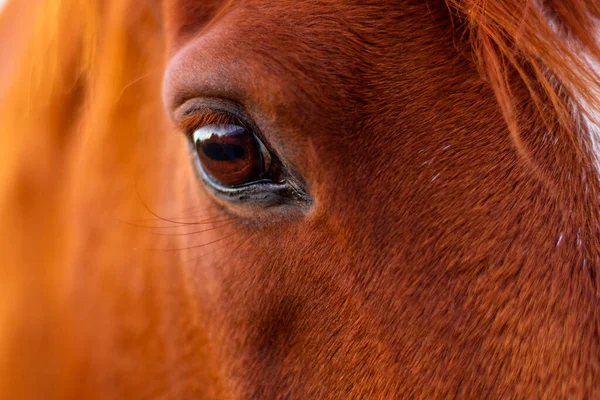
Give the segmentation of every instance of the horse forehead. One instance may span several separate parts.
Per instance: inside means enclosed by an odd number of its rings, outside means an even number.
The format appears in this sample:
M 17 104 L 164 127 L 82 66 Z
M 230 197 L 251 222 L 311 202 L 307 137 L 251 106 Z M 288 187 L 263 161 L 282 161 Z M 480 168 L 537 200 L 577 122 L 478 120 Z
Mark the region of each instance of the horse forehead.
M 343 104 L 346 110 L 352 109 L 353 101 L 372 96 L 373 89 L 365 92 L 366 83 L 373 85 L 383 82 L 387 85 L 395 81 L 390 75 L 397 69 L 381 67 L 388 63 L 398 66 L 398 57 L 405 58 L 401 52 L 381 50 L 393 47 L 399 38 L 391 36 L 385 26 L 398 16 L 379 3 L 361 10 L 349 2 L 295 2 L 292 7 L 290 2 L 268 0 L 228 1 L 213 0 L 197 5 L 187 0 L 175 0 L 170 10 L 170 20 L 182 19 L 169 24 L 174 42 L 179 44 L 166 77 L 176 77 L 175 81 L 181 83 L 167 85 L 166 103 L 177 103 L 176 97 L 188 97 L 199 88 L 220 91 L 231 86 L 241 88 L 246 92 L 241 99 L 262 100 L 261 108 L 278 108 L 280 117 L 283 109 L 304 110 L 313 117 L 304 120 L 323 119 L 319 110 L 326 110 L 330 113 Z M 370 42 L 374 37 L 379 40 L 376 47 Z M 378 24 L 367 24 L 374 19 L 378 17 Z M 227 93 L 229 97 L 241 100 L 237 96 Z
M 256 28 L 255 33 L 266 35 L 289 30 L 299 26 L 317 28 L 312 30 L 313 34 L 317 33 L 322 37 L 334 34 L 342 26 L 351 30 L 352 26 L 364 22 L 372 22 L 377 19 L 381 23 L 394 11 L 411 7 L 390 6 L 390 1 L 357 0 L 342 2 L 335 0 L 327 0 L 316 2 L 308 0 L 289 1 L 275 0 L 204 0 L 200 2 L 193 0 L 167 0 L 167 30 L 175 42 L 197 35 L 214 22 L 224 16 L 243 9 L 245 13 L 238 13 L 239 18 L 247 18 L 249 23 Z M 269 25 L 270 31 L 259 29 Z M 313 19 L 319 17 L 319 22 Z
M 196 19 L 196 23 L 214 17 L 224 10 L 233 9 L 243 7 L 252 8 L 256 13 L 256 23 L 260 24 L 262 17 L 270 14 L 279 15 L 283 12 L 290 13 L 299 17 L 324 11 L 331 15 L 337 12 L 357 11 L 362 15 L 368 15 L 369 11 L 377 7 L 389 9 L 389 1 L 356 0 L 341 2 L 337 0 L 324 0 L 317 2 L 309 0 L 206 0 L 199 1 L 194 0 L 166 0 L 166 7 L 167 11 L 180 11 L 176 14 L 183 16 L 186 12 L 189 20 Z

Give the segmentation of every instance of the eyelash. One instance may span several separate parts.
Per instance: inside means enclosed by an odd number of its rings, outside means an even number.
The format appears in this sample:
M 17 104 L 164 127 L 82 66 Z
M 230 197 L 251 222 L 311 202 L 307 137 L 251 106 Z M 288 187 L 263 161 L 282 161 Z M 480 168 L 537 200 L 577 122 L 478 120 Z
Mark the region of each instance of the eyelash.
M 246 122 L 235 116 L 225 112 L 221 112 L 205 110 L 197 110 L 189 113 L 181 118 L 179 122 L 179 126 L 186 134 L 190 138 L 194 131 L 210 124 L 228 124 L 240 126 L 254 132 L 254 130 Z

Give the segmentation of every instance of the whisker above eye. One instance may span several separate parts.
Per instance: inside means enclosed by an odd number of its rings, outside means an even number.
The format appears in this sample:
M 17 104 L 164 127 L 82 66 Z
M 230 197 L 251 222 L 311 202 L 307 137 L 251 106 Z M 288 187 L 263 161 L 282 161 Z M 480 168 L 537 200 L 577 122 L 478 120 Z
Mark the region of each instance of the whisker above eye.
M 160 226 L 142 225 L 127 221 L 119 220 L 120 223 L 126 224 L 133 227 L 148 229 L 176 229 L 190 227 L 200 225 L 208 225 L 210 224 L 226 222 L 234 220 L 234 218 L 230 217 L 229 218 L 219 219 L 209 219 L 201 221 L 184 224 L 173 225 L 169 226 Z
M 159 215 L 152 210 L 150 208 L 144 201 L 141 197 L 139 193 L 136 189 L 136 193 L 139 200 L 147 211 L 152 215 L 162 221 L 180 225 L 180 226 L 193 225 L 197 225 L 207 223 L 211 223 L 212 221 L 205 222 L 203 221 L 197 222 L 193 222 L 179 221 L 172 219 L 163 217 Z
M 231 220 L 228 223 L 201 230 L 189 232 L 181 233 L 157 233 L 154 235 L 161 236 L 168 236 L 172 237 L 177 236 L 186 236 L 191 235 L 208 232 L 211 231 L 224 227 L 232 225 L 235 222 Z
M 242 240 L 239 244 L 232 249 L 228 248 L 227 243 L 220 246 L 215 249 L 212 250 L 193 258 L 194 259 L 185 260 L 186 263 L 190 263 L 190 264 L 198 261 L 202 258 L 215 253 L 220 250 L 228 249 L 226 250 L 233 253 L 234 253 L 244 244 L 250 240 L 256 233 L 255 231 L 251 231 L 249 235 Z
M 197 249 L 201 248 L 220 242 L 236 235 L 249 228 L 247 227 L 243 227 L 223 237 L 198 245 L 191 246 L 179 248 L 152 249 L 148 249 L 149 251 L 164 252 L 173 252 L 180 251 Z

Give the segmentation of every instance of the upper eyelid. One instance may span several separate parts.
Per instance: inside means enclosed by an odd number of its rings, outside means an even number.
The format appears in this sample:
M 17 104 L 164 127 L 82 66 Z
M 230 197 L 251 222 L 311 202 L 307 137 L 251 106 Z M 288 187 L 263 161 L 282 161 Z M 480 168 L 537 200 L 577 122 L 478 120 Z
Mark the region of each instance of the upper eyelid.
M 199 97 L 194 98 L 190 98 L 173 110 L 172 115 L 173 119 L 176 121 L 180 120 L 191 114 L 206 112 L 217 113 L 233 116 L 242 121 L 248 120 L 247 114 L 242 106 L 236 102 L 225 98 L 215 98 L 211 97 L 207 98 Z
M 209 98 L 195 98 L 189 99 L 173 111 L 173 118 L 177 126 L 185 132 L 189 136 L 194 130 L 206 125 L 213 123 L 232 123 L 243 127 L 247 129 L 257 136 L 270 152 L 277 153 L 268 138 L 250 116 L 248 112 L 238 102 L 224 98 Z M 185 126 L 183 121 L 187 118 L 191 118 Z M 208 118 L 202 121 L 201 117 Z M 219 120 L 217 118 L 229 118 Z
M 202 109 L 202 110 L 188 112 L 177 121 L 178 126 L 183 130 L 188 133 L 207 125 L 214 124 L 230 124 L 242 126 L 245 128 L 250 128 L 246 122 L 226 112 Z
M 246 111 L 244 107 L 237 102 L 226 98 L 212 97 L 196 97 L 187 100 L 174 109 L 171 115 L 173 120 L 180 129 L 188 132 L 192 128 L 196 129 L 204 125 L 211 123 L 231 123 L 242 126 L 256 133 L 261 131 Z

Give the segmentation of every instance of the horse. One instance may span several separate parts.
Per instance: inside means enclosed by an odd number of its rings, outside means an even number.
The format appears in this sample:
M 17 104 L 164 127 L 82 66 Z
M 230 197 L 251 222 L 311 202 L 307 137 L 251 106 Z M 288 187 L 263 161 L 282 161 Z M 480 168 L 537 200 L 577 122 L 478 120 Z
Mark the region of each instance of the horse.
M 0 283 L 0 399 L 67 399 L 594 398 L 600 396 L 599 292 L 597 278 L 600 263 L 600 81 L 599 4 L 592 0 L 294 0 L 10 0 L 0 15 L 0 204 L 2 272 Z

